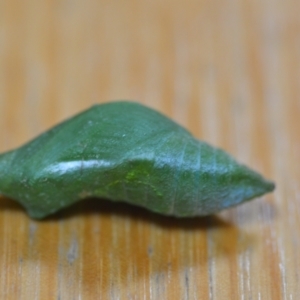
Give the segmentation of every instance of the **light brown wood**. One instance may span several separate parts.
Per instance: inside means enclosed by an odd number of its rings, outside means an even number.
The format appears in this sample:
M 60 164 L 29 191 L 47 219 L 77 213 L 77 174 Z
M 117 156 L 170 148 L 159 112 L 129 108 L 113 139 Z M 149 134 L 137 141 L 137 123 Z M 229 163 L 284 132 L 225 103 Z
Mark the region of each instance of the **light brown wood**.
M 216 216 L 202 219 L 178 220 L 157 216 L 136 208 L 91 200 L 78 204 L 52 218 L 40 222 L 31 220 L 20 206 L 10 199 L 0 198 L 0 299 L 240 299 L 300 299 L 300 137 L 300 2 L 296 0 L 234 0 L 224 1 L 166 0 L 120 1 L 98 0 L 76 1 L 0 0 L 0 150 L 4 151 L 19 146 L 55 124 L 93 104 L 120 99 L 132 99 L 162 111 L 189 129 L 198 137 L 227 150 L 241 161 L 276 181 L 277 188 L 275 193 L 221 213 Z

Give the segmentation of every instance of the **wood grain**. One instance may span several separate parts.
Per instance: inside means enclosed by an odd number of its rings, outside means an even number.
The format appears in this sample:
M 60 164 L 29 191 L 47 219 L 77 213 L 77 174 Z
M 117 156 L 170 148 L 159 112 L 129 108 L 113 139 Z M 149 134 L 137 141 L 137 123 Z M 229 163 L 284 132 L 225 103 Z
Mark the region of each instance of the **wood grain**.
M 298 299 L 300 294 L 300 169 L 299 165 L 300 143 L 300 2 L 296 0 L 231 0 L 227 1 L 189 0 L 72 1 L 68 0 L 42 1 L 0 0 L 0 150 L 5 151 L 18 146 L 62 120 L 94 104 L 119 99 L 133 99 L 161 111 L 189 129 L 198 137 L 227 150 L 241 161 L 276 181 L 277 188 L 275 193 L 208 218 L 184 220 L 160 217 L 143 210 L 125 205 L 116 205 L 93 199 L 81 203 L 51 218 L 38 222 L 30 219 L 19 205 L 10 199 L 0 198 L 0 299 L 246 299 Z

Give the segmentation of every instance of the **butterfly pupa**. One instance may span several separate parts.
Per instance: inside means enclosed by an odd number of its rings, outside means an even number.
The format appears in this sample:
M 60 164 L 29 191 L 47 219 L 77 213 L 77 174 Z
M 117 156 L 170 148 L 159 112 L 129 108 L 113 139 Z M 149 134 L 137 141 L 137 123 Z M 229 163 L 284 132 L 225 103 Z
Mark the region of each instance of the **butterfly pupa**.
M 125 202 L 146 208 L 157 213 L 179 217 L 205 216 L 273 191 L 275 185 L 247 167 L 238 163 L 227 153 L 193 137 L 188 131 L 160 113 L 135 102 L 120 101 L 95 106 L 61 123 L 19 148 L 0 155 L 0 193 L 18 201 L 32 218 L 43 218 L 88 197 L 96 197 Z

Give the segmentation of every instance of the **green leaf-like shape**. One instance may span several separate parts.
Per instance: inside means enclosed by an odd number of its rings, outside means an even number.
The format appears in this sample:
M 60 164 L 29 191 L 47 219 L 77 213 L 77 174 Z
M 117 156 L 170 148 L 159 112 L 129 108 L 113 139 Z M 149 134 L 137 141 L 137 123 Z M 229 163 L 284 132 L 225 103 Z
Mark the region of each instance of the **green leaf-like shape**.
M 186 130 L 166 117 L 155 111 L 139 104 L 130 102 L 114 102 L 96 106 L 58 125 L 20 148 L 0 155 L 0 192 L 20 202 L 26 209 L 29 215 L 34 218 L 42 218 L 87 197 L 92 196 L 118 201 L 122 201 L 147 208 L 158 213 L 180 217 L 209 215 L 274 190 L 274 184 L 248 168 L 238 163 L 230 156 L 223 151 L 196 139 Z

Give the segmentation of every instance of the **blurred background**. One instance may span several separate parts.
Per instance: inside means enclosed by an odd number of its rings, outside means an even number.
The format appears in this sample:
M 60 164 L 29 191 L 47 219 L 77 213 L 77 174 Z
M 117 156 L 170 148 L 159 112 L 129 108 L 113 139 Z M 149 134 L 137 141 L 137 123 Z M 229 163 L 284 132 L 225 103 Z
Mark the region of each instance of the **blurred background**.
M 194 135 L 228 151 L 241 161 L 277 182 L 277 189 L 275 193 L 207 219 L 184 221 L 167 220 L 130 207 L 103 207 L 94 201 L 70 209 L 68 217 L 63 214 L 61 218 L 37 222 L 30 219 L 19 206 L 9 199 L 0 198 L 0 265 L 4 276 L 0 276 L 0 294 L 5 299 L 298 299 L 300 292 L 300 236 L 299 139 L 300 117 L 300 2 L 296 0 L 230 0 L 226 1 L 190 0 L 144 0 L 140 1 L 92 0 L 51 0 L 40 1 L 0 0 L 0 150 L 4 151 L 17 147 L 61 121 L 97 103 L 126 99 L 137 101 L 162 112 L 190 130 Z

